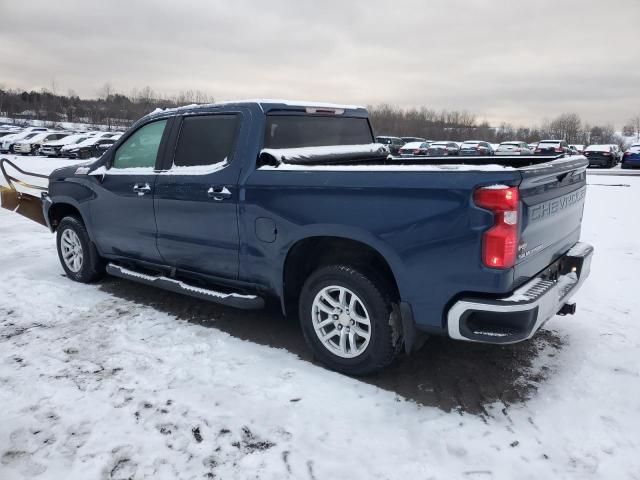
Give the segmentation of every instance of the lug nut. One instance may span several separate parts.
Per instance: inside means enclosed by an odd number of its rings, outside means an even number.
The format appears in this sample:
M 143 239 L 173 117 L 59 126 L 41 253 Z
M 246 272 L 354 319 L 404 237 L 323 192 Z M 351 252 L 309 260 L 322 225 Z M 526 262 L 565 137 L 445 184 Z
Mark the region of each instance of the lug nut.
M 342 330 L 343 326 L 342 325 L 338 325 L 337 329 L 340 330 Z
M 334 314 L 333 317 L 334 320 L 338 320 L 339 316 L 336 314 Z
M 355 320 L 351 319 L 350 322 L 351 325 L 355 325 Z

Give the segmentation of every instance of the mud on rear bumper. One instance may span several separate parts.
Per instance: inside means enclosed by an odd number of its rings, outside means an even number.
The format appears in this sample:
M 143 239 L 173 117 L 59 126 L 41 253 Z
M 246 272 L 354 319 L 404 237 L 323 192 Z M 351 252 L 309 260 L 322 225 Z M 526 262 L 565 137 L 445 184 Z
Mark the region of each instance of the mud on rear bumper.
M 560 311 L 581 286 L 590 273 L 590 264 L 594 249 L 590 244 L 578 242 L 563 256 L 538 275 L 516 290 L 508 297 L 497 299 L 491 299 L 469 296 L 456 301 L 447 313 L 448 333 L 451 338 L 470 341 L 501 344 L 514 343 L 531 338 L 544 323 Z

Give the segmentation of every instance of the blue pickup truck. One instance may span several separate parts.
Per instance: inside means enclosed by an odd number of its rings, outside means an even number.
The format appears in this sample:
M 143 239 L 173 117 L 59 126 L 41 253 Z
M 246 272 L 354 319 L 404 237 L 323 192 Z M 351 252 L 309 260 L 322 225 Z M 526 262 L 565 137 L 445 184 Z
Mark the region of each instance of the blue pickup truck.
M 587 160 L 581 156 L 546 157 L 541 156 L 391 158 L 383 145 L 376 144 L 366 109 L 359 107 L 271 100 L 224 103 L 158 111 L 138 121 L 96 162 L 54 170 L 42 199 L 45 223 L 57 234 L 58 253 L 67 277 L 78 282 L 94 282 L 105 273 L 239 308 L 261 308 L 269 298 L 278 300 L 285 315 L 298 316 L 306 340 L 317 359 L 332 369 L 357 376 L 385 368 L 401 351 L 412 352 L 430 335 L 446 335 L 458 340 L 503 344 L 527 340 L 553 315 L 575 313 L 570 299 L 588 275 L 593 248 L 579 241 L 585 196 Z

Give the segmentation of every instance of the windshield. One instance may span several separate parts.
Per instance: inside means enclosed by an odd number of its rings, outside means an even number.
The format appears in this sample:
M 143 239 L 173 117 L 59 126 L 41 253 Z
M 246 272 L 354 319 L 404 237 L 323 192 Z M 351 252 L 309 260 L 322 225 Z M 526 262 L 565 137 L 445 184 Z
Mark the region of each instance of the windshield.
M 292 148 L 343 145 L 356 145 L 369 144 L 373 142 L 373 138 L 368 120 L 363 118 L 331 116 L 291 115 L 268 115 L 264 135 L 264 148 Z

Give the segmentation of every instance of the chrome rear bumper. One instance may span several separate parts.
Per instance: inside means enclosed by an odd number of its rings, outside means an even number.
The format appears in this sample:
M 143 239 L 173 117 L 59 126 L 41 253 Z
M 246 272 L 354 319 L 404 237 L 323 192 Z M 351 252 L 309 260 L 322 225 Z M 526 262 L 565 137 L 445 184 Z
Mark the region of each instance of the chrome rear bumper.
M 544 323 L 560 311 L 563 307 L 578 290 L 590 272 L 590 264 L 594 249 L 590 244 L 578 242 L 562 257 L 540 274 L 516 290 L 508 297 L 497 299 L 476 298 L 471 296 L 456 301 L 447 313 L 448 333 L 451 338 L 462 340 L 498 344 L 514 343 L 531 338 Z

